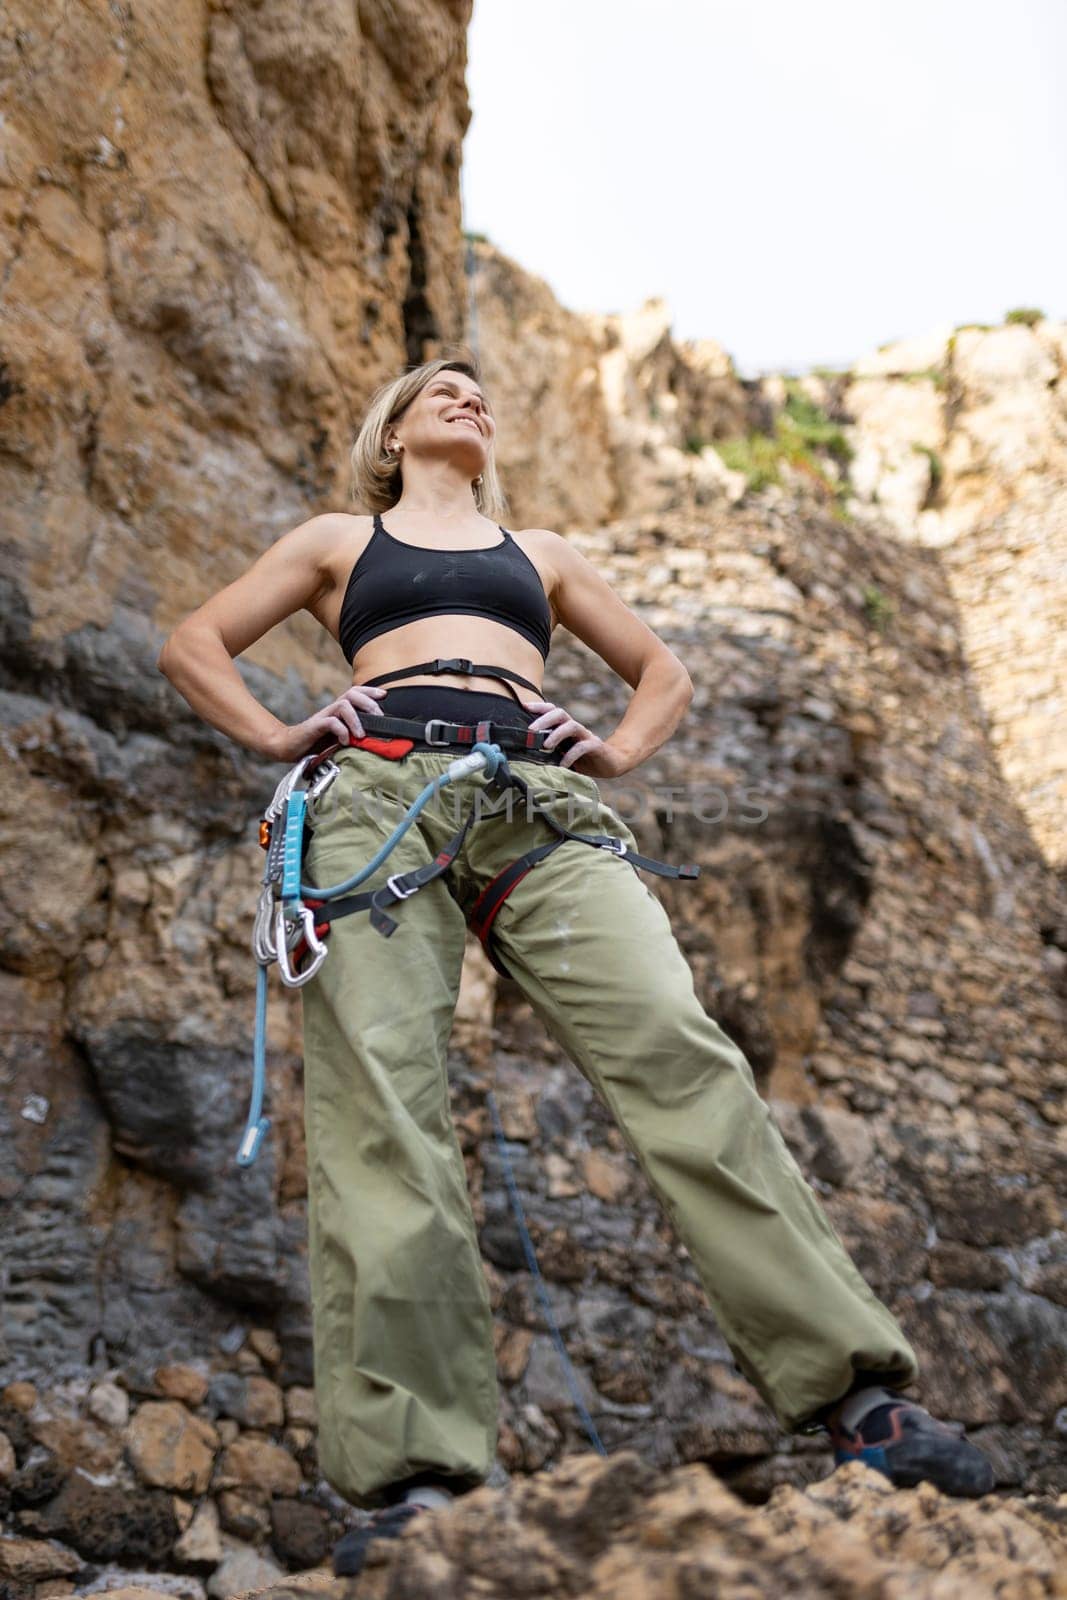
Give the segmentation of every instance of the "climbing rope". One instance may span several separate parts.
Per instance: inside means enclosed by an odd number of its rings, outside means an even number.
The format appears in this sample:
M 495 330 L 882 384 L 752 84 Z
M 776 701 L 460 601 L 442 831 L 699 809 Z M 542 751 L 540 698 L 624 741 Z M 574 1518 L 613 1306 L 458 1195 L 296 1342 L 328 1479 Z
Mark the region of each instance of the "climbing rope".
M 537 1262 L 533 1244 L 527 1227 L 519 1194 L 508 1156 L 505 1137 L 494 1094 L 489 1089 L 487 1098 L 510 1198 L 514 1209 L 526 1259 L 556 1348 L 563 1366 L 575 1406 L 594 1448 L 602 1455 L 608 1454 L 581 1397 L 576 1377 L 555 1318 L 542 1273 Z

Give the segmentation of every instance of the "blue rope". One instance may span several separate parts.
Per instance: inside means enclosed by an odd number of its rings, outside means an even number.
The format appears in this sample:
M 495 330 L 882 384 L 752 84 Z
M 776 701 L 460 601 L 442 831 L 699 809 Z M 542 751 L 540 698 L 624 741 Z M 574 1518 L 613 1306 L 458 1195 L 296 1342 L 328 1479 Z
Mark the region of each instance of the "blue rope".
M 605 1457 L 607 1453 L 580 1395 L 574 1370 L 569 1358 L 551 1305 L 526 1224 L 519 1194 L 511 1168 L 506 1146 L 505 1137 L 494 1094 L 490 1089 L 487 1097 L 508 1188 L 528 1265 L 558 1353 L 560 1357 L 574 1402 L 587 1433 L 596 1451 Z
M 299 885 L 301 897 L 325 900 L 339 897 L 367 879 L 386 858 L 413 823 L 419 813 L 439 788 L 456 781 L 447 770 L 429 781 L 411 804 L 394 830 L 364 867 L 340 883 L 327 887 L 319 887 L 304 883 Z M 481 753 L 484 758 L 483 772 L 488 777 L 494 776 L 504 756 L 500 746 L 478 740 L 469 753 Z
M 262 1113 L 266 1079 L 265 1055 L 268 972 L 265 966 L 257 965 L 255 1021 L 253 1045 L 253 1089 L 250 1109 L 236 1159 L 239 1166 L 249 1166 L 254 1162 L 265 1136 L 271 1125 L 271 1119 Z
M 267 968 L 260 964 L 257 971 L 255 1015 L 253 1041 L 253 1084 L 250 1108 L 236 1157 L 238 1166 L 247 1167 L 254 1163 L 272 1120 L 263 1114 L 266 1078 Z M 447 770 L 427 783 L 388 838 L 366 865 L 343 882 L 324 888 L 299 882 L 299 896 L 326 900 L 336 898 L 367 879 L 391 852 L 434 793 L 457 778 Z M 306 795 L 296 790 L 290 800 L 286 824 L 284 884 L 287 899 L 297 887 L 301 857 L 301 839 L 306 817 Z M 478 740 L 469 754 L 480 753 L 483 758 L 482 772 L 491 778 L 505 759 L 503 751 L 495 744 Z

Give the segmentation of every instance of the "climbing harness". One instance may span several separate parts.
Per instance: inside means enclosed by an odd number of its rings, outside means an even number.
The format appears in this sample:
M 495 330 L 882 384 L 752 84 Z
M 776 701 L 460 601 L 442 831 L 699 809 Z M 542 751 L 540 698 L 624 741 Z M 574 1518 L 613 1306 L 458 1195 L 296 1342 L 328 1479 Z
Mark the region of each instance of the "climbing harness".
M 587 835 L 565 827 L 537 801 L 524 779 L 510 768 L 501 750 L 495 767 L 489 771 L 490 789 L 501 793 L 514 788 L 526 803 L 527 813 L 541 816 L 557 837 L 535 847 L 502 869 L 483 889 L 467 913 L 468 926 L 479 939 L 493 967 L 503 976 L 511 977 L 494 939 L 494 921 L 508 895 L 537 863 L 570 839 L 615 853 L 636 868 L 671 878 L 695 878 L 700 870 L 694 865 L 673 866 L 630 850 L 623 840 L 608 834 Z M 397 924 L 383 912 L 393 899 L 405 899 L 449 867 L 461 848 L 475 815 L 473 807 L 460 827 L 438 853 L 433 862 L 388 881 L 391 898 L 381 890 L 336 900 L 338 892 L 310 891 L 303 906 L 315 914 L 304 926 L 304 944 L 297 938 L 293 963 L 299 962 L 309 948 L 319 961 L 313 939 L 320 940 L 338 918 L 368 908 L 372 925 L 386 937 L 393 932 Z M 500 749 L 480 738 L 474 741 L 474 748 Z
M 490 791 L 517 790 L 531 813 L 541 816 L 557 835 L 504 867 L 482 890 L 468 912 L 468 925 L 480 940 L 494 969 L 511 977 L 494 939 L 493 924 L 508 895 L 537 863 L 568 840 L 607 850 L 639 869 L 672 878 L 696 878 L 697 865 L 675 866 L 644 856 L 613 835 L 580 833 L 565 827 L 535 799 L 526 781 L 509 767 L 503 747 L 520 750 L 525 759 L 558 760 L 557 752 L 544 750 L 548 731 L 494 725 L 489 719 L 472 725 L 377 716 L 374 723 L 384 736 L 367 735 L 344 744 L 339 739 L 301 758 L 282 779 L 259 825 L 259 841 L 266 854 L 261 891 L 253 926 L 252 947 L 258 965 L 251 1107 L 236 1159 L 240 1166 L 252 1165 L 271 1122 L 264 1114 L 267 969 L 276 960 L 283 984 L 298 988 L 315 976 L 327 955 L 326 937 L 336 919 L 365 909 L 375 930 L 388 938 L 398 925 L 390 910 L 450 868 L 478 812 L 475 806 L 433 860 L 405 873 L 394 874 L 373 891 L 350 893 L 385 860 L 426 803 L 442 786 L 484 770 Z M 416 746 L 434 751 L 470 745 L 470 755 L 459 755 L 419 793 L 387 840 L 362 869 L 340 883 L 324 888 L 300 881 L 309 836 L 305 826 L 309 807 L 318 803 L 341 770 L 331 757 L 336 750 L 364 749 L 386 759 L 400 760 Z

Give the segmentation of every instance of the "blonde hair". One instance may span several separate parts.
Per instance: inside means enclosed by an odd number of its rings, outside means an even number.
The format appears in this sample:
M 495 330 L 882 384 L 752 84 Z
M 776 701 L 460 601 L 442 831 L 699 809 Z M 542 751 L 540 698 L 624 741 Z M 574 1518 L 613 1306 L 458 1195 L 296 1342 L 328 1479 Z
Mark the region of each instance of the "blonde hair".
M 386 449 L 384 439 L 388 426 L 400 418 L 418 394 L 443 370 L 461 371 L 482 386 L 478 357 L 464 348 L 456 358 L 440 357 L 414 367 L 379 387 L 372 396 L 365 417 L 350 453 L 351 480 L 350 491 L 352 501 L 372 512 L 385 512 L 399 500 L 403 486 L 400 458 Z M 498 522 L 509 511 L 509 504 L 498 477 L 492 445 L 483 472 L 472 483 L 474 501 L 480 513 Z

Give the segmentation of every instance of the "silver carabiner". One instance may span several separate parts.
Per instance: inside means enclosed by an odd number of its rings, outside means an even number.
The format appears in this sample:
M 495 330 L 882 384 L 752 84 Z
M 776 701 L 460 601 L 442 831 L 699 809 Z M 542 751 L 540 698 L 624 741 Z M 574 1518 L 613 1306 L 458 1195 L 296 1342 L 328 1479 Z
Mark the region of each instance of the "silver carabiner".
M 308 789 L 308 796 L 317 798 L 340 771 L 335 762 L 328 759 L 324 761 L 321 756 L 311 753 L 300 758 L 283 777 L 278 784 L 274 795 L 264 814 L 264 820 L 273 821 L 281 815 L 286 803 L 308 768 L 310 762 L 322 762 L 323 772 L 313 779 Z
M 300 987 L 313 977 L 327 955 L 327 946 L 318 936 L 315 930 L 314 915 L 310 907 L 301 905 L 299 909 L 299 923 L 290 928 L 284 905 L 279 904 L 275 925 L 275 941 L 279 971 L 282 981 L 289 987 Z M 290 939 L 294 946 L 298 942 L 301 932 L 312 954 L 311 964 L 300 973 L 294 972 L 289 961 Z
M 321 763 L 321 768 L 308 786 L 306 793 L 307 804 L 309 808 L 319 800 L 340 772 L 340 768 L 334 761 L 327 759 Z
M 283 777 L 278 783 L 273 797 L 263 815 L 265 821 L 274 821 L 280 816 L 289 797 L 302 774 L 306 758 L 301 758 Z
M 266 966 L 277 957 L 273 937 L 273 927 L 275 903 L 272 884 L 269 882 L 264 884 L 259 897 L 253 926 L 252 945 L 254 956 L 259 965 Z

